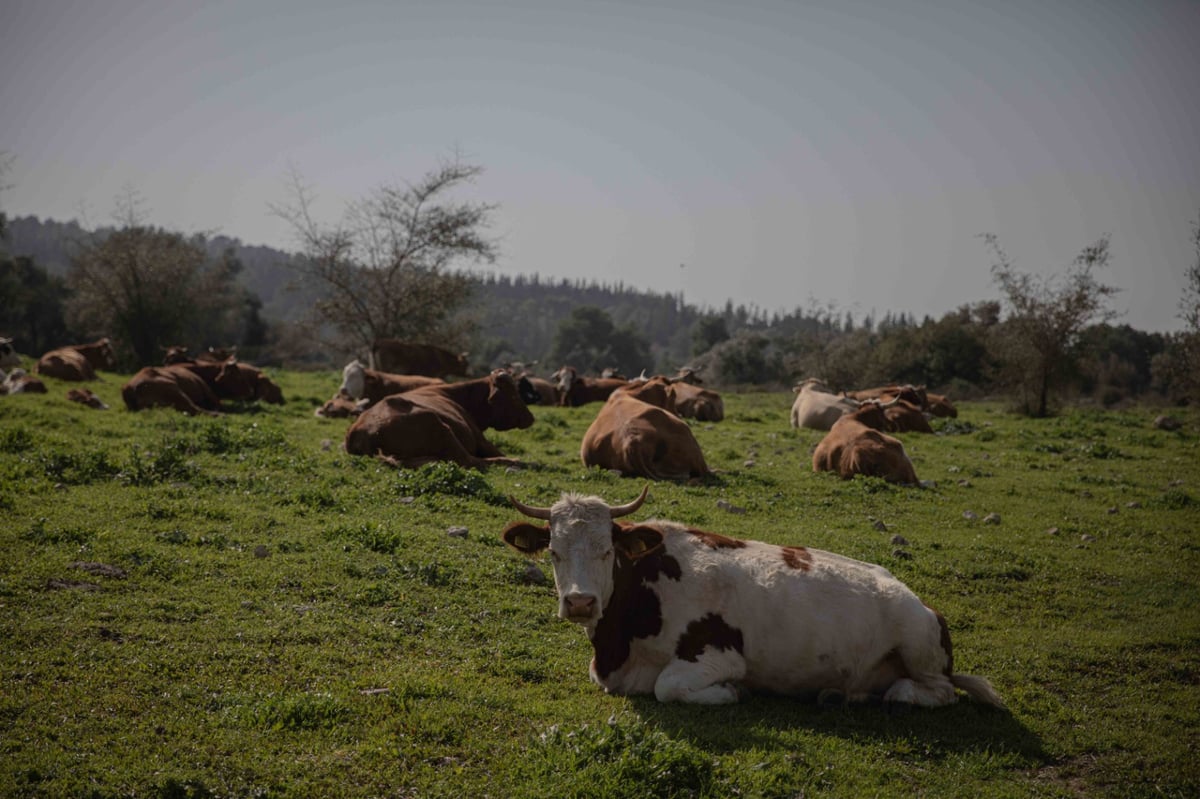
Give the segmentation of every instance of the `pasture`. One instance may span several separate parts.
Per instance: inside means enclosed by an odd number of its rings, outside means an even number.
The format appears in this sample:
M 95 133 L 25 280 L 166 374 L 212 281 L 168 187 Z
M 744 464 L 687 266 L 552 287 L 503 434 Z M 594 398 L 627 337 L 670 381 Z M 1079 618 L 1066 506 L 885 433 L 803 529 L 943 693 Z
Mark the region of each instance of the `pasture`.
M 940 435 L 900 434 L 927 489 L 812 473 L 810 451 L 822 434 L 788 427 L 791 393 L 726 394 L 726 421 L 692 425 L 716 477 L 703 484 L 654 483 L 638 518 L 664 517 L 735 536 L 830 550 L 886 566 L 947 618 L 958 670 L 988 677 L 1009 706 L 1004 713 L 969 703 L 893 716 L 872 705 L 827 708 L 764 694 L 732 707 L 694 707 L 606 696 L 587 678 L 590 647 L 581 629 L 557 618 L 549 560 L 535 562 L 548 582 L 533 582 L 525 559 L 501 544 L 498 533 L 519 514 L 504 497 L 549 506 L 564 489 L 596 494 L 613 503 L 633 500 L 645 483 L 580 466 L 578 444 L 598 407 L 534 408 L 534 427 L 487 436 L 529 468 L 478 473 L 443 464 L 402 472 L 339 451 L 348 421 L 316 419 L 311 412 L 337 388 L 340 374 L 275 372 L 287 404 L 245 408 L 220 418 L 190 418 L 165 409 L 130 414 L 119 401 L 120 374 L 90 385 L 113 409 L 96 411 L 65 401 L 66 384 L 48 378 L 49 395 L 0 396 L 0 795 L 8 797 L 801 797 L 1200 796 L 1200 413 L 1178 410 L 1182 431 L 1154 430 L 1154 410 L 1074 411 L 1047 421 L 1016 417 L 991 403 L 962 403 L 958 420 L 939 421 Z

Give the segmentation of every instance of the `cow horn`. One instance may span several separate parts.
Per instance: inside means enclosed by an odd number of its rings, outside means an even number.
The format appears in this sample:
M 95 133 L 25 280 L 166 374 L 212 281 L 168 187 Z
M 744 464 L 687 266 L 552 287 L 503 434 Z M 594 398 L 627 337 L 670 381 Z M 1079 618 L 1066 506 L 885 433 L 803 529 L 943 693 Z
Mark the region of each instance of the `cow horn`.
M 894 406 L 899 403 L 901 398 L 899 396 L 895 396 L 891 401 L 885 402 L 879 402 L 879 407 L 882 409 L 890 408 Z
M 510 495 L 508 499 L 516 508 L 524 514 L 533 518 L 548 520 L 550 519 L 550 507 L 543 508 L 534 506 L 526 505 Z
M 647 484 L 643 489 L 639 497 L 631 502 L 624 505 L 610 507 L 610 514 L 612 518 L 616 518 L 630 514 L 636 511 L 644 502 L 648 493 L 649 485 Z

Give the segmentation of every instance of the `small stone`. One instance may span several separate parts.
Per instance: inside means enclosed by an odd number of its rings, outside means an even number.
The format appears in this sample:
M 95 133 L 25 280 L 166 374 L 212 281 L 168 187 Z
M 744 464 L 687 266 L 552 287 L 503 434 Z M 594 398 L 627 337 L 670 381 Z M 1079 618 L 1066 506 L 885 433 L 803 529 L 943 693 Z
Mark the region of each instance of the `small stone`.
M 1001 516 L 997 513 L 993 512 L 986 515 L 983 520 L 983 524 L 996 525 L 1001 524 Z
M 1177 418 L 1167 415 L 1161 415 L 1156 417 L 1153 423 L 1155 428 L 1168 431 L 1174 431 L 1182 428 L 1182 422 Z
M 401 504 L 411 504 L 416 501 L 414 496 L 406 496 L 398 498 L 398 502 Z
M 452 526 L 447 529 L 447 536 L 466 539 L 468 535 L 468 528 L 464 526 Z
M 540 585 L 544 585 L 548 582 L 546 577 L 539 567 L 533 563 L 528 563 L 525 567 L 523 575 L 523 579 L 527 584 Z
M 724 499 L 717 499 L 716 506 L 720 509 L 727 510 L 731 507 L 731 503 Z
M 1106 512 L 1110 515 L 1116 515 L 1119 511 L 1119 507 L 1114 506 L 1107 508 Z
M 872 523 L 873 528 L 878 531 L 882 532 L 886 532 L 888 528 L 886 524 L 882 520 L 875 519 Z
M 1082 534 L 1080 540 L 1085 543 L 1096 541 L 1095 537 L 1089 534 Z
M 1057 527 L 1051 527 L 1046 530 L 1046 534 L 1053 536 L 1058 536 L 1061 530 Z
M 920 480 L 918 484 L 921 488 L 928 489 L 933 489 L 937 487 L 936 481 L 932 480 Z
M 1127 503 L 1126 507 L 1130 509 L 1140 509 L 1143 505 L 1137 501 L 1132 501 Z
M 961 466 L 950 466 L 947 471 L 952 474 L 961 472 Z
M 898 546 L 905 546 L 909 544 L 908 540 L 904 536 L 897 534 L 893 534 L 890 539 L 890 544 Z
M 892 554 L 894 558 L 905 560 L 912 559 L 912 554 L 905 550 L 901 549 L 895 549 Z
M 331 439 L 323 439 L 320 445 L 322 450 L 327 452 L 331 450 L 333 445 Z
M 747 459 L 749 460 L 744 461 L 744 467 L 749 468 L 754 467 L 756 464 L 755 460 L 751 459 Z
M 972 484 L 969 480 L 964 478 L 957 481 L 957 485 L 968 488 L 972 486 Z
M 963 518 L 968 520 L 973 521 L 979 518 L 975 512 L 971 510 L 967 510 L 962 513 Z
M 270 551 L 268 547 L 260 544 L 255 547 L 253 551 L 254 557 L 260 559 L 266 558 L 270 556 Z

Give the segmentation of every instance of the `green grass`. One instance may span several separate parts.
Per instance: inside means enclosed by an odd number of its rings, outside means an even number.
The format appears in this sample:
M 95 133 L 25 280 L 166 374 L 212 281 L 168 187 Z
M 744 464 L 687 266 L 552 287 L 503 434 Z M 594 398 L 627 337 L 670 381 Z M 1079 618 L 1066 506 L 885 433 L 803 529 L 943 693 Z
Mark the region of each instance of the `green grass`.
M 317 419 L 311 412 L 339 383 L 334 373 L 278 373 L 288 404 L 195 420 L 168 409 L 129 414 L 119 400 L 120 375 L 92 386 L 114 410 L 98 412 L 65 401 L 66 384 L 47 379 L 50 395 L 0 397 L 0 795 L 8 797 L 541 797 L 1194 796 L 1200 794 L 1200 535 L 1200 416 L 1189 410 L 1179 433 L 1154 430 L 1152 409 L 1108 413 L 1076 411 L 1048 421 L 1018 418 L 989 403 L 961 403 L 959 419 L 937 436 L 904 436 L 926 490 L 812 474 L 809 453 L 821 434 L 788 428 L 789 393 L 726 395 L 727 421 L 693 428 L 717 476 L 703 485 L 655 483 L 640 517 L 660 516 L 738 536 L 827 549 L 885 565 L 948 618 L 959 670 L 989 677 L 1010 707 L 1001 713 L 968 703 L 895 717 L 872 705 L 830 710 L 787 698 L 758 696 L 734 707 L 692 707 L 605 696 L 586 677 L 590 648 L 579 628 L 555 618 L 553 587 L 527 584 L 524 560 L 499 542 L 500 529 L 519 515 L 503 497 L 549 505 L 563 489 L 597 493 L 614 503 L 631 500 L 645 483 L 580 466 L 577 446 L 597 407 L 535 409 L 536 426 L 489 436 L 531 467 L 483 474 L 442 465 L 401 472 L 339 452 L 347 421 Z

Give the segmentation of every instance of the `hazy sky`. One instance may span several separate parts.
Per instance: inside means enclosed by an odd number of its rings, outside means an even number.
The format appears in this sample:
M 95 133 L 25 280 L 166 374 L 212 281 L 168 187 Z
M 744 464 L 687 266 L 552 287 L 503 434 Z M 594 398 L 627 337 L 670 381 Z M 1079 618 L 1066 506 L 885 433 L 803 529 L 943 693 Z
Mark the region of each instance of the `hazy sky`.
M 593 279 L 684 296 L 691 303 L 721 307 L 727 299 L 771 310 L 833 304 L 843 311 L 940 315 L 965 303 L 998 298 L 981 232 L 994 232 L 1019 270 L 1042 273 L 1059 270 L 1104 233 L 1112 234 L 1112 267 L 1098 276 L 1123 289 L 1114 304 L 1128 323 L 1145 330 L 1175 330 L 1184 270 L 1195 258 L 1190 232 L 1200 213 L 1200 5 L 1196 0 L 794 1 L 590 0 L 260 2 L 7 0 L 0 21 L 0 148 L 14 158 L 0 204 L 8 213 L 108 225 L 118 197 L 131 188 L 142 197 L 150 223 L 185 232 L 211 231 L 291 251 L 297 242 L 270 206 L 288 202 L 289 165 L 317 192 L 319 217 L 335 223 L 346 205 L 382 185 L 413 181 L 455 153 L 486 171 L 460 198 L 499 204 L 492 233 L 502 241 L 498 273 Z

